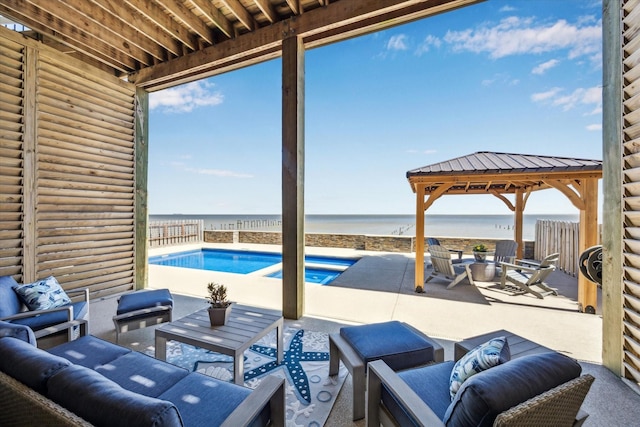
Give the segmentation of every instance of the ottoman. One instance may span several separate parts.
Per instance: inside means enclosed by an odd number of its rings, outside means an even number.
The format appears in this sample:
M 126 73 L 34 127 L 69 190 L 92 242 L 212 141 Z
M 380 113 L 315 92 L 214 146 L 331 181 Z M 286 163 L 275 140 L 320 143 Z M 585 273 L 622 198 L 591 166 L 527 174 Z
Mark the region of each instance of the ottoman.
M 113 317 L 116 333 L 116 343 L 118 343 L 120 333 L 126 332 L 154 325 L 172 321 L 173 298 L 168 289 L 159 289 L 155 290 L 149 290 L 137 291 L 125 294 L 119 298 L 116 316 Z
M 365 409 L 366 363 L 382 358 L 393 370 L 401 370 L 444 360 L 444 349 L 436 342 L 421 332 L 406 323 L 397 321 L 390 321 L 381 323 L 345 327 L 341 328 L 339 333 L 329 334 L 330 352 L 330 360 L 329 375 L 337 375 L 339 368 L 339 361 L 343 362 L 352 376 L 353 388 L 353 420 L 364 419 Z

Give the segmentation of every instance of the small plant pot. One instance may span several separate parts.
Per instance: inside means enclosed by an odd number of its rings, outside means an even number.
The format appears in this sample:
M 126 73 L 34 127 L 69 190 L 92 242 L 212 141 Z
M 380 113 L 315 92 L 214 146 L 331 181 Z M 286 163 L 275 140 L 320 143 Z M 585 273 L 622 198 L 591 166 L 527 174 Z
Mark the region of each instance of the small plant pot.
M 231 311 L 231 305 L 225 307 L 209 307 L 208 310 L 210 321 L 211 326 L 218 326 L 225 325 L 228 319 L 229 315 Z
M 474 251 L 473 253 L 476 262 L 486 262 L 486 258 L 487 254 L 486 252 L 478 252 Z

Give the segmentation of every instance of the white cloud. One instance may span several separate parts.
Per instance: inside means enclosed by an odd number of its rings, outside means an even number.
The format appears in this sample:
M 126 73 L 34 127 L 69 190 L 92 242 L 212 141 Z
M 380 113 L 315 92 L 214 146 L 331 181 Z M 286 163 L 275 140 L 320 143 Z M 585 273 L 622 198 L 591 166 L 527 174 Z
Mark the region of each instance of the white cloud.
M 568 57 L 572 59 L 582 56 L 598 55 L 601 49 L 601 22 L 590 23 L 583 19 L 577 24 L 571 24 L 564 20 L 559 20 L 554 23 L 546 24 L 536 24 L 533 18 L 522 18 L 513 16 L 501 20 L 498 24 L 491 26 L 486 24 L 477 28 L 460 31 L 448 31 L 443 40 L 450 44 L 455 51 L 470 51 L 476 53 L 487 53 L 493 58 L 500 58 L 512 55 L 550 52 L 558 50 L 568 50 Z
M 499 12 L 511 12 L 517 10 L 513 7 L 508 5 L 506 5 L 499 9 Z
M 556 87 L 554 87 L 548 91 L 539 93 L 536 93 L 531 96 L 532 101 L 537 102 L 541 102 L 554 97 L 563 89 Z
M 428 52 L 431 48 L 432 46 L 438 48 L 440 47 L 442 43 L 441 39 L 431 35 L 428 35 L 425 39 L 416 50 L 416 55 L 420 56 L 424 53 Z
M 597 111 L 601 111 L 602 105 L 602 88 L 598 86 L 589 88 L 578 88 L 569 94 L 564 94 L 562 88 L 554 88 L 546 92 L 533 94 L 531 97 L 532 101 L 542 103 L 547 103 L 553 106 L 561 107 L 565 112 L 574 108 L 580 105 L 589 106 L 594 106 L 594 110 L 589 114 L 596 114 Z
M 602 129 L 602 124 L 590 124 L 592 125 L 589 125 L 585 128 L 589 131 L 601 131 Z
M 560 61 L 555 59 L 551 59 L 553 60 L 550 60 L 540 64 L 533 69 L 531 73 L 541 75 L 543 74 L 548 70 L 556 66 Z
M 253 175 L 249 174 L 236 172 L 227 170 L 215 169 L 205 169 L 185 168 L 186 171 L 202 175 L 208 175 L 220 177 L 243 178 L 253 178 Z
M 162 108 L 163 112 L 172 113 L 187 113 L 199 107 L 218 105 L 223 102 L 223 95 L 218 91 L 213 91 L 214 84 L 204 81 L 198 81 L 189 83 L 181 86 L 151 93 L 149 97 L 149 109 Z
M 390 50 L 407 50 L 408 48 L 407 43 L 406 45 L 407 36 L 404 34 L 398 34 L 400 35 L 395 35 L 391 37 L 387 43 L 387 49 Z

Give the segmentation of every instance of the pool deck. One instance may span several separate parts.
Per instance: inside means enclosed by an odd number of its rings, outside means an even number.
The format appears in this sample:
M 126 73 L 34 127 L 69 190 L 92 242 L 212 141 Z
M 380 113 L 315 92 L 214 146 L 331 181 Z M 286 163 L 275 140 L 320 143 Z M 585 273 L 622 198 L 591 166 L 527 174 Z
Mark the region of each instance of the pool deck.
M 448 291 L 446 282 L 434 280 L 428 283 L 424 295 L 413 292 L 415 260 L 413 254 L 371 252 L 325 248 L 306 248 L 307 255 L 360 256 L 361 260 L 329 285 L 305 284 L 305 315 L 297 320 L 285 319 L 285 326 L 331 333 L 346 325 L 394 320 L 406 321 L 437 340 L 444 347 L 446 360 L 453 360 L 455 342 L 479 334 L 505 329 L 578 359 L 585 373 L 592 374 L 596 379 L 582 406 L 590 415 L 583 426 L 590 427 L 606 425 L 616 427 L 637 425 L 640 418 L 640 393 L 636 385 L 620 378 L 602 365 L 602 320 L 599 307 L 595 316 L 577 312 L 577 278 L 555 271 L 548 282 L 559 290 L 560 295 L 539 300 L 527 295 L 514 296 L 497 288 L 495 282 L 477 282 L 473 287 L 465 281 Z M 230 298 L 236 302 L 281 310 L 282 302 L 281 280 L 265 277 L 256 273 L 244 275 L 149 265 L 149 287 L 154 288 L 170 288 L 175 298 L 174 318 L 180 318 L 207 306 L 204 297 L 207 282 L 216 281 L 228 284 Z M 107 340 L 114 340 L 112 317 L 117 307 L 117 295 L 92 300 L 91 333 Z M 366 421 L 351 422 L 352 388 L 351 379 L 348 375 L 324 426 L 345 426 L 364 427 Z M 121 338 L 121 344 L 140 351 L 153 344 L 154 327 L 129 332 Z M 216 248 L 281 251 L 279 246 L 255 245 L 219 245 L 207 245 Z M 204 245 L 185 246 L 151 250 L 149 255 L 200 248 Z

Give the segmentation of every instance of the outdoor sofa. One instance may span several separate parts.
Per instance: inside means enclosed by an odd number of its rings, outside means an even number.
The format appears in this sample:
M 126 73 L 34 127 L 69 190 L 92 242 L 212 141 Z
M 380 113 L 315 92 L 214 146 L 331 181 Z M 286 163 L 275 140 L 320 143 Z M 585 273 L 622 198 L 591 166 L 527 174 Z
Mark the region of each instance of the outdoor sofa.
M 250 389 L 184 369 L 89 335 L 52 348 L 47 351 L 35 347 L 35 336 L 29 327 L 0 321 L 0 425 L 23 426 L 45 425 L 50 426 L 166 426 L 284 426 L 284 380 L 275 376 L 266 376 L 254 391 Z

